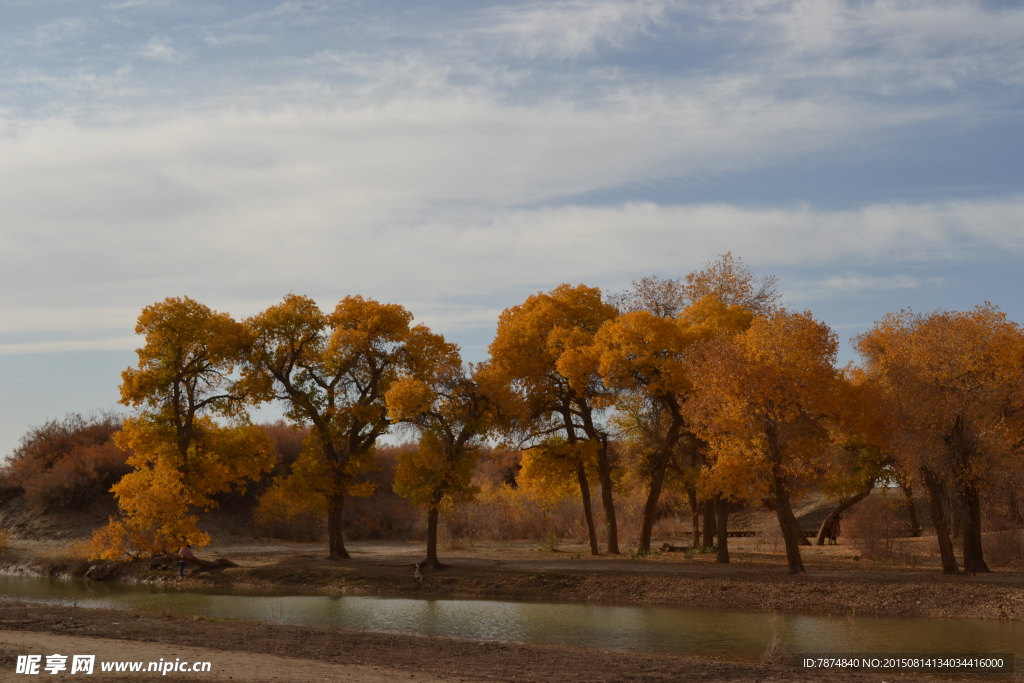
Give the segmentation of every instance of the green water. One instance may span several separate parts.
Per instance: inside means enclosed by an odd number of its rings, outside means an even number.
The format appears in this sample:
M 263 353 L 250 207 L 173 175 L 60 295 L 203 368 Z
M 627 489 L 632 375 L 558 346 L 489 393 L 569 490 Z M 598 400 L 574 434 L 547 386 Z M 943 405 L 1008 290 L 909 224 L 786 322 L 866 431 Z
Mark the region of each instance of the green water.
M 758 659 L 775 632 L 788 652 L 885 653 L 1015 653 L 1019 662 L 1024 654 L 1024 622 L 884 617 L 859 617 L 764 613 L 678 607 L 629 606 L 477 600 L 389 598 L 286 594 L 245 590 L 189 590 L 117 583 L 55 580 L 31 577 L 0 576 L 0 600 L 24 600 L 89 607 L 235 618 L 293 624 L 327 624 L 356 629 L 413 633 L 472 639 L 548 643 L 614 650 Z

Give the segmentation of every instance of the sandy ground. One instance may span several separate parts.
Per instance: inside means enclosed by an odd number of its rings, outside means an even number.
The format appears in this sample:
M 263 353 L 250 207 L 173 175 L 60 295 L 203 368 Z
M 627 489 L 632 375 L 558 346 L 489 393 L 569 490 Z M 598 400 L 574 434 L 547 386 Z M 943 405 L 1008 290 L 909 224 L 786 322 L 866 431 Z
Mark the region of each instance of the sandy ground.
M 199 674 L 170 672 L 161 678 L 175 680 L 257 681 L 307 683 L 330 681 L 341 683 L 385 683 L 399 679 L 413 683 L 446 683 L 465 679 L 442 677 L 420 672 L 410 672 L 390 667 L 352 664 L 337 664 L 250 652 L 228 651 L 174 644 L 140 642 L 34 632 L 0 630 L 0 646 L 14 654 L 41 654 L 44 662 L 47 654 L 89 654 L 97 656 L 93 676 L 98 678 L 134 680 L 153 678 L 151 674 L 130 673 L 114 674 L 101 672 L 99 662 L 141 661 L 145 670 L 149 662 L 180 661 L 188 663 L 207 662 L 211 664 L 210 671 Z M 66 671 L 54 675 L 41 670 L 46 679 L 80 679 L 80 672 L 73 675 Z M 13 673 L 9 665 L 0 670 L 0 680 L 26 679 Z

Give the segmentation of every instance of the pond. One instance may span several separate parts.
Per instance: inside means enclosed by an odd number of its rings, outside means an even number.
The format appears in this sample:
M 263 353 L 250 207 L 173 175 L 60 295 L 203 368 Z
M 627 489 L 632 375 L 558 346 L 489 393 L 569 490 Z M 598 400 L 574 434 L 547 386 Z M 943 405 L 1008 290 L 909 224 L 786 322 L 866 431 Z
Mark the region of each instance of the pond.
M 1024 622 L 919 618 L 811 615 L 788 613 L 772 614 L 719 609 L 457 599 L 421 599 L 355 596 L 300 595 L 238 589 L 202 590 L 102 582 L 72 581 L 0 575 L 0 598 L 92 607 L 255 620 L 282 623 L 316 625 L 328 624 L 355 629 L 413 633 L 471 639 L 559 644 L 611 650 L 724 657 L 734 659 L 757 660 L 775 633 L 789 653 L 1015 653 L 1018 662 L 1024 654 Z

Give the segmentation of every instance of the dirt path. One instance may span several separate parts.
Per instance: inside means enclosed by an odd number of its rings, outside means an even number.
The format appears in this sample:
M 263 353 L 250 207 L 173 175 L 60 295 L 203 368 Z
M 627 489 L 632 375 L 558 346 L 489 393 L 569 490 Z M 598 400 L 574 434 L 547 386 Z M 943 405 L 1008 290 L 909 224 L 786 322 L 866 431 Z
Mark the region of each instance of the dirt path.
M 211 663 L 210 671 L 199 674 L 170 671 L 162 676 L 163 680 L 182 681 L 260 681 L 284 683 L 321 683 L 325 681 L 340 683 L 389 683 L 398 679 L 412 683 L 455 683 L 469 679 L 444 677 L 381 666 L 331 663 L 251 652 L 229 651 L 175 644 L 130 641 L 35 632 L 0 630 L 0 647 L 13 654 L 39 654 L 45 666 L 46 655 L 57 653 L 65 655 L 83 654 L 96 655 L 93 677 L 104 679 L 129 679 L 135 681 L 155 678 L 144 673 L 107 673 L 101 671 L 103 662 L 142 662 L 143 672 L 152 661 L 162 666 L 162 662 Z M 70 656 L 66 671 L 53 675 L 41 670 L 46 679 L 80 679 L 80 674 L 70 675 Z M 0 670 L 0 681 L 25 679 L 15 674 L 9 665 Z

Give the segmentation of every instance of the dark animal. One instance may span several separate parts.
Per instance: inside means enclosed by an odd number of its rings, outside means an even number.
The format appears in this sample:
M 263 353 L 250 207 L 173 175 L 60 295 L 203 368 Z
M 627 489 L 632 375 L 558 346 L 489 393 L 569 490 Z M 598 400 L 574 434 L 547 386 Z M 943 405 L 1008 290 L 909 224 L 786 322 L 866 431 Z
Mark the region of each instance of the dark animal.
M 841 515 L 831 521 L 826 531 L 827 545 L 836 545 L 838 536 L 840 535 L 841 529 Z

